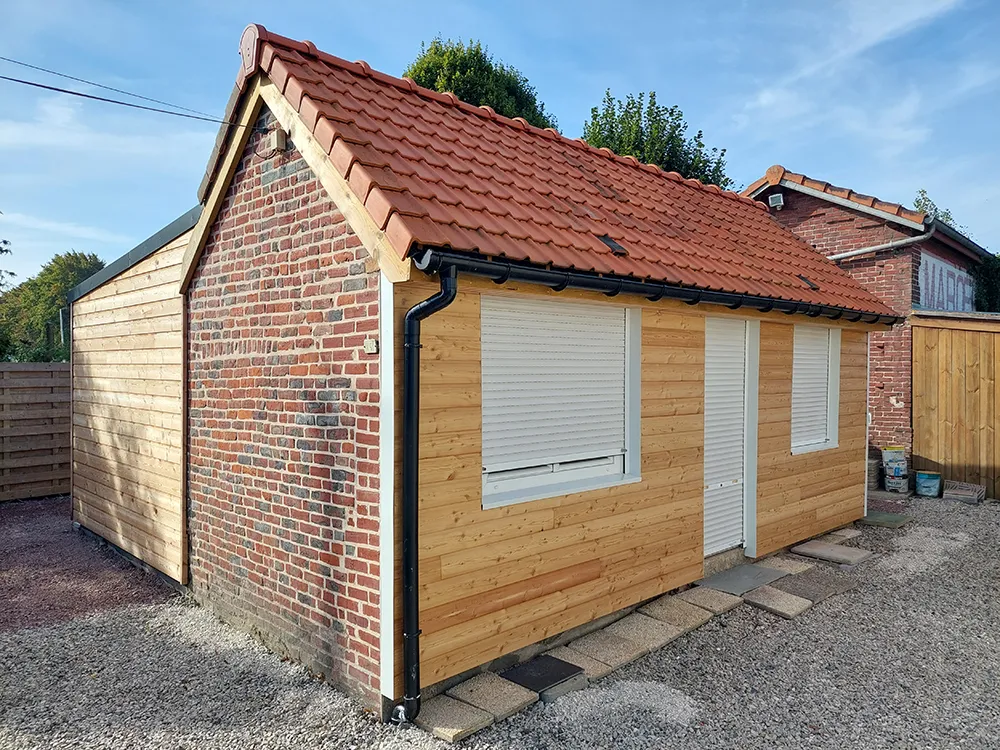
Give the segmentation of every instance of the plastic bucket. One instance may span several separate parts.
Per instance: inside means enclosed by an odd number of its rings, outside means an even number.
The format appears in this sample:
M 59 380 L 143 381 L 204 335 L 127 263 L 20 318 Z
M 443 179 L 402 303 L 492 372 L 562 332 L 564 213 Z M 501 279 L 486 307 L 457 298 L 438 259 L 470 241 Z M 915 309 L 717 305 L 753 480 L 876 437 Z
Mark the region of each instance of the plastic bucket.
M 916 474 L 916 494 L 926 497 L 939 497 L 941 490 L 941 474 L 936 472 L 930 472 L 918 471 Z
M 909 492 L 909 479 L 908 475 L 898 476 L 891 476 L 887 475 L 884 480 L 885 482 L 885 489 L 891 492 L 904 493 L 904 494 Z

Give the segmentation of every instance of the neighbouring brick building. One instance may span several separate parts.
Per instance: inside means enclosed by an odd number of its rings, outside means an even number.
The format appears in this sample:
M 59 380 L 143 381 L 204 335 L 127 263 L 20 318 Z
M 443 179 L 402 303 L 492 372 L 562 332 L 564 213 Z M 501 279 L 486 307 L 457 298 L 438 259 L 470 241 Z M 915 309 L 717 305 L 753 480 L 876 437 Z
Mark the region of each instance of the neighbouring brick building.
M 744 191 L 744 195 L 769 204 L 773 217 L 836 263 L 902 317 L 917 309 L 967 312 L 974 310 L 973 280 L 969 272 L 989 252 L 957 230 L 927 214 L 785 170 L 776 164 Z M 873 450 L 892 444 L 912 448 L 912 331 L 906 319 L 891 329 L 871 335 L 869 408 L 872 421 L 868 436 Z

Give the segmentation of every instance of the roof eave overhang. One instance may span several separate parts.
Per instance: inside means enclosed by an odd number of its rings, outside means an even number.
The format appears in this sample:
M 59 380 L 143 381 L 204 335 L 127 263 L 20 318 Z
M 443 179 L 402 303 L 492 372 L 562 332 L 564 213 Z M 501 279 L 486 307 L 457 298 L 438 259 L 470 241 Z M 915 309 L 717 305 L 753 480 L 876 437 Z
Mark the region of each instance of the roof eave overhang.
M 558 292 L 570 288 L 599 292 L 610 298 L 623 294 L 643 297 L 652 302 L 671 298 L 689 304 L 718 304 L 733 310 L 746 308 L 762 312 L 782 312 L 789 315 L 800 314 L 814 318 L 821 317 L 859 323 L 893 325 L 904 319 L 900 316 L 828 305 L 824 305 L 706 289 L 611 275 L 603 275 L 569 269 L 548 268 L 475 254 L 461 253 L 444 248 L 418 247 L 411 254 L 418 269 L 430 274 L 449 266 L 457 267 L 457 271 L 489 279 L 498 284 L 518 281 L 542 285 Z
M 944 222 L 934 219 L 930 223 L 935 231 L 935 236 L 941 239 L 947 240 L 946 244 L 980 262 L 984 259 L 991 256 L 990 252 L 963 234 Z
M 805 186 L 782 178 L 776 185 L 768 182 L 753 190 L 750 196 L 755 199 L 771 187 L 780 187 L 789 189 L 838 205 L 889 221 L 921 232 L 926 231 L 925 224 L 907 219 L 898 215 L 873 208 L 854 201 L 836 196 L 826 192 Z

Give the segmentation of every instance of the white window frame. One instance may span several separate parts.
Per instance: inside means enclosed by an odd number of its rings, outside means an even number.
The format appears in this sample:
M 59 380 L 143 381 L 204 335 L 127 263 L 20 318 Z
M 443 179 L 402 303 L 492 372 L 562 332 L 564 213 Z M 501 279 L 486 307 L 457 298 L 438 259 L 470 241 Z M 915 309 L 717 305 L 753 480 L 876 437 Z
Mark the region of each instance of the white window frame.
M 590 459 L 565 463 L 556 462 L 528 468 L 489 473 L 483 472 L 482 491 L 482 509 L 487 510 L 537 500 L 638 482 L 641 481 L 640 449 L 641 391 L 641 308 L 622 307 L 625 317 L 625 453 L 620 456 Z
M 796 324 L 795 329 L 805 328 L 826 331 L 828 335 L 828 369 L 827 392 L 827 434 L 824 440 L 810 443 L 791 444 L 791 455 L 798 455 L 839 448 L 840 369 L 841 329 L 833 327 L 800 325 Z M 792 383 L 792 391 L 794 392 L 795 371 L 794 366 L 794 332 L 793 330 Z M 791 413 L 791 421 L 790 428 L 794 426 L 794 408 Z M 794 435 L 794 429 L 790 429 L 790 433 Z

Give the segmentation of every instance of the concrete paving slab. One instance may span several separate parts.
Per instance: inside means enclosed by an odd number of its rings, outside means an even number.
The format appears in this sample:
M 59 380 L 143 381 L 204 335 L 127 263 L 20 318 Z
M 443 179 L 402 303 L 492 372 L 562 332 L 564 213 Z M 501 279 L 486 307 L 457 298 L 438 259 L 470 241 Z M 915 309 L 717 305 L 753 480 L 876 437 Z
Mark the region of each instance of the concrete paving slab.
M 817 569 L 797 575 L 789 576 L 774 583 L 773 587 L 790 594 L 818 603 L 832 596 L 857 588 L 857 582 L 848 578 Z
M 813 540 L 792 548 L 792 552 L 800 555 L 835 563 L 853 565 L 857 564 L 873 556 L 871 551 L 853 547 L 847 547 L 840 544 L 834 544 Z
M 847 539 L 851 539 L 859 537 L 863 534 L 861 531 L 852 527 L 847 527 L 830 532 L 830 535 L 837 536 Z
M 682 634 L 694 630 L 707 622 L 712 617 L 712 613 L 704 609 L 675 596 L 668 595 L 655 600 L 641 607 L 638 612 L 681 629 Z
M 543 654 L 499 673 L 501 677 L 539 694 L 563 682 L 579 675 L 583 675 L 583 667 L 564 661 L 550 655 Z
M 606 664 L 615 669 L 631 662 L 647 653 L 646 649 L 629 640 L 602 630 L 598 630 L 569 643 L 569 648 L 591 658 Z
M 747 592 L 756 588 L 770 583 L 788 574 L 783 571 L 772 568 L 758 566 L 751 564 L 743 564 L 696 582 L 697 586 L 710 588 L 740 597 Z
M 776 615 L 789 619 L 796 617 L 810 608 L 813 604 L 810 600 L 785 592 L 771 586 L 762 586 L 746 594 L 744 598 L 747 603 Z
M 585 673 L 581 671 L 580 673 L 573 677 L 549 688 L 539 693 L 540 700 L 544 703 L 550 703 L 563 696 L 569 693 L 586 688 L 590 683 Z
M 605 632 L 632 642 L 648 651 L 652 651 L 664 646 L 684 633 L 682 628 L 656 619 L 640 613 L 633 613 L 607 626 Z
M 878 511 L 871 511 L 863 518 L 858 520 L 857 523 L 865 525 L 897 529 L 912 521 L 912 517 L 903 514 Z
M 571 649 L 566 646 L 559 646 L 545 653 L 549 655 L 582 668 L 587 678 L 592 681 L 600 679 L 613 671 L 613 667 L 575 650 Z
M 491 672 L 484 672 L 446 691 L 447 696 L 464 702 L 491 714 L 496 721 L 500 721 L 537 702 L 538 694 Z
M 755 564 L 767 567 L 771 567 L 785 572 L 791 575 L 802 573 L 815 567 L 815 563 L 809 561 L 803 558 L 785 555 L 777 555 L 760 560 Z
M 721 614 L 729 611 L 743 603 L 742 598 L 706 587 L 694 587 L 675 595 L 679 598 L 715 614 Z
M 493 724 L 494 720 L 493 714 L 444 695 L 438 695 L 424 702 L 419 713 L 414 722 L 420 728 L 438 738 L 451 743 L 457 742 Z

